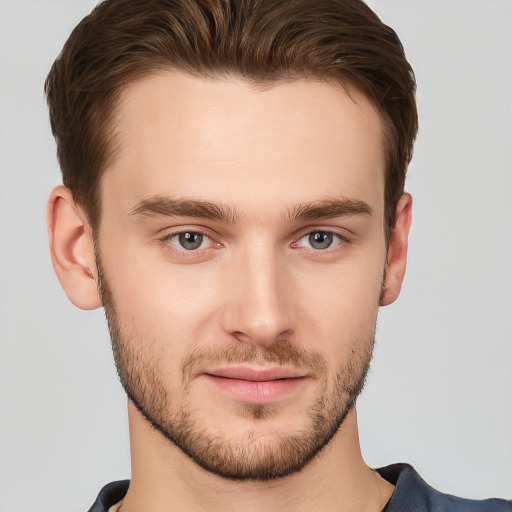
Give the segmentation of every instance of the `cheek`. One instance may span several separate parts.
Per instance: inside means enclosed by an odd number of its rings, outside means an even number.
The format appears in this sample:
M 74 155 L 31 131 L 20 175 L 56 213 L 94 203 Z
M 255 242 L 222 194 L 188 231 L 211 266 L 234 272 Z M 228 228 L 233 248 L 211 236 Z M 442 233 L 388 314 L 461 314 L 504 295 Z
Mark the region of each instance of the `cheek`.
M 154 258 L 145 250 L 126 244 L 123 251 L 119 245 L 115 252 L 109 251 L 109 247 L 102 248 L 102 264 L 115 300 L 115 304 L 122 328 L 132 339 L 149 342 L 158 341 L 158 353 L 173 351 L 175 355 L 196 344 L 202 331 L 204 336 L 205 325 L 215 313 L 216 302 L 215 291 L 219 289 L 216 277 L 217 272 L 196 269 L 191 265 L 171 265 L 163 258 Z M 121 259 L 120 254 L 126 255 Z
M 380 251 L 375 251 L 372 257 L 358 260 L 357 266 L 348 261 L 324 271 L 306 274 L 300 279 L 302 283 L 301 290 L 297 292 L 297 296 L 302 298 L 298 306 L 298 316 L 303 319 L 303 328 L 308 331 L 306 338 L 314 340 L 319 350 L 328 350 L 339 355 L 344 354 L 351 350 L 354 343 L 364 343 L 373 338 L 383 280 L 384 256 L 377 257 Z

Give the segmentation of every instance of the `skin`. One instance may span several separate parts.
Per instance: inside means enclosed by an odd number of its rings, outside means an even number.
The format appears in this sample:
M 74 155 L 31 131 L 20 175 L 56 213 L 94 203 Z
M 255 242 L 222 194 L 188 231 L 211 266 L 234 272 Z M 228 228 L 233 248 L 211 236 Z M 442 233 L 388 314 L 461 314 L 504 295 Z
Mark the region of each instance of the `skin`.
M 102 218 L 97 238 L 104 276 L 108 281 L 125 344 L 151 364 L 162 388 L 174 398 L 168 405 L 173 413 L 186 401 L 197 423 L 209 432 L 245 447 L 248 433 L 258 439 L 259 447 L 271 446 L 279 436 L 297 433 L 309 426 L 311 406 L 322 396 L 332 396 L 335 377 L 340 367 L 354 361 L 354 354 L 371 349 L 378 308 L 396 300 L 404 277 L 412 199 L 405 193 L 398 205 L 395 227 L 386 248 L 384 225 L 384 159 L 381 120 L 369 101 L 356 90 L 325 82 L 300 80 L 259 88 L 235 78 L 207 80 L 165 71 L 129 86 L 123 97 L 118 120 L 119 147 L 113 163 L 101 180 Z M 359 447 L 355 407 L 351 409 L 338 432 L 318 455 L 300 471 L 276 480 L 236 482 L 213 474 L 194 464 L 182 451 L 153 428 L 130 401 L 129 412 L 133 480 L 122 506 L 122 512 L 179 510 L 312 511 L 378 511 L 388 500 L 394 488 L 365 466 Z M 263 355 L 284 341 L 306 353 L 318 352 L 325 362 L 325 369 L 306 368 L 307 377 L 285 394 L 251 400 L 219 388 L 204 375 L 211 368 L 200 358 L 186 381 L 182 364 L 192 352 L 226 354 L 235 346 Z M 49 200 L 48 223 L 53 264 L 70 301 L 84 309 L 101 307 L 92 234 L 84 212 L 65 187 L 56 187 Z M 148 211 L 157 197 L 159 207 L 169 198 L 205 201 L 231 212 L 229 219 Z M 305 218 L 292 214 L 325 201 L 368 207 L 366 212 L 322 213 Z M 184 250 L 176 234 L 185 231 L 207 235 L 198 250 Z M 311 246 L 310 233 L 333 233 L 333 244 L 325 250 Z M 259 358 L 244 364 L 254 370 L 276 366 Z M 258 417 L 251 412 L 262 402 L 268 414 Z

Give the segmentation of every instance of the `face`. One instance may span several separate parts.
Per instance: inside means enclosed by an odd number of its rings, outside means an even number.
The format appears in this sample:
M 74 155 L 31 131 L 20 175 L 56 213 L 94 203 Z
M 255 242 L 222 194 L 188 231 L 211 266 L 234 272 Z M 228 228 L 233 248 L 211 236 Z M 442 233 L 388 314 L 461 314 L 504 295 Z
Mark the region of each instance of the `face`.
M 118 152 L 101 182 L 102 218 L 97 240 L 97 259 L 103 300 L 111 332 L 116 361 L 123 385 L 134 404 L 152 425 L 206 470 L 228 478 L 261 480 L 280 477 L 299 470 L 333 438 L 362 387 L 370 360 L 386 258 L 384 227 L 384 162 L 380 118 L 365 97 L 354 89 L 348 95 L 340 85 L 301 80 L 259 88 L 235 79 L 206 80 L 169 72 L 158 74 L 132 85 L 123 96 L 118 119 Z

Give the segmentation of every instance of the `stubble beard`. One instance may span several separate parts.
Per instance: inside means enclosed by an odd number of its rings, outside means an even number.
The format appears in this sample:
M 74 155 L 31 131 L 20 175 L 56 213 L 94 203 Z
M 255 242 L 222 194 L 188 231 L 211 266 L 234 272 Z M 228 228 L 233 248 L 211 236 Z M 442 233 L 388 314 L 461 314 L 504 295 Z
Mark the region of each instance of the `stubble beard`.
M 183 451 L 190 459 L 209 472 L 230 480 L 249 481 L 266 481 L 284 477 L 302 470 L 336 435 L 363 388 L 370 365 L 375 340 L 375 324 L 364 339 L 354 340 L 349 360 L 345 361 L 329 384 L 326 375 L 327 362 L 321 352 L 301 350 L 284 338 L 265 350 L 241 343 L 227 347 L 221 351 L 203 350 L 189 353 L 182 362 L 184 382 L 180 394 L 167 389 L 158 373 L 160 365 L 155 353 L 141 340 L 123 332 L 111 290 L 106 280 L 100 261 L 97 256 L 98 282 L 110 333 L 115 363 L 121 383 L 130 400 L 151 425 L 167 439 Z M 266 439 L 252 431 L 245 432 L 243 438 L 235 440 L 213 429 L 200 417 L 189 399 L 189 383 L 185 377 L 192 375 L 194 368 L 204 362 L 212 363 L 219 362 L 253 363 L 270 362 L 282 365 L 290 364 L 314 370 L 319 381 L 324 380 L 323 390 L 312 403 L 308 412 L 308 423 L 291 433 L 275 432 Z M 253 404 L 241 403 L 235 412 L 257 423 L 266 420 L 279 413 L 274 404 Z M 179 397 L 180 403 L 170 395 Z

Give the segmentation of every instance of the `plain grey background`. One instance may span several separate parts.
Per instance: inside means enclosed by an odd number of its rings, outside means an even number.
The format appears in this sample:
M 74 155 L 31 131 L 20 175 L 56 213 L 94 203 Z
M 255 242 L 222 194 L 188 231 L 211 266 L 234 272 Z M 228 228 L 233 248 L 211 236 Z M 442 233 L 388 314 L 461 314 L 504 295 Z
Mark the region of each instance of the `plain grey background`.
M 512 4 L 511 0 L 371 0 L 372 7 L 399 33 L 417 74 L 420 132 L 407 187 L 416 200 L 408 273 L 401 299 L 381 312 L 376 352 L 369 381 L 359 403 L 362 446 L 367 462 L 375 467 L 402 460 L 412 463 L 431 484 L 443 491 L 475 498 L 496 496 L 512 498 L 512 128 Z M 0 511 L 85 511 L 105 482 L 130 476 L 125 397 L 116 379 L 103 313 L 76 310 L 67 300 L 52 272 L 47 246 L 44 217 L 46 197 L 60 179 L 42 91 L 44 78 L 71 29 L 95 4 L 90 0 L 0 0 L 0 344 Z

